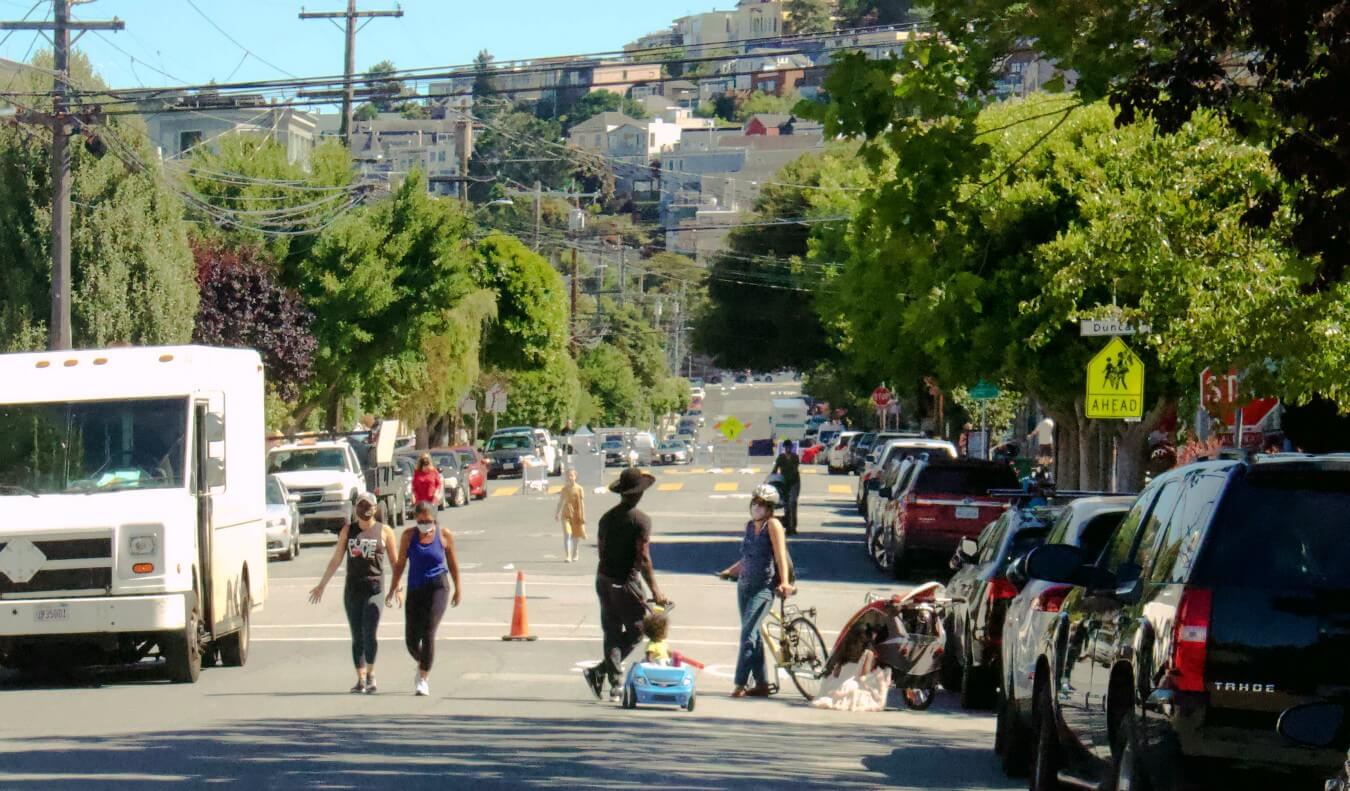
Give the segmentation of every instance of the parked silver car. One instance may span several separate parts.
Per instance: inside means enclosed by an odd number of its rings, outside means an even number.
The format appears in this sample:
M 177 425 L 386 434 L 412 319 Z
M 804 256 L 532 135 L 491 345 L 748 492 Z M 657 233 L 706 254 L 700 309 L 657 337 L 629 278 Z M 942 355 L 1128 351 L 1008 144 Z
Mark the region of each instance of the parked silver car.
M 290 561 L 297 557 L 300 551 L 300 528 L 301 522 L 298 506 L 301 497 L 289 493 L 281 479 L 275 473 L 267 476 L 265 488 L 266 504 L 266 518 L 265 527 L 268 556 Z
M 1002 631 L 1000 698 L 997 705 L 998 713 L 995 748 L 1009 771 L 1024 772 L 1033 734 L 1031 727 L 1034 692 L 1032 686 L 1037 658 L 1044 654 L 1044 642 L 1051 639 L 1060 617 L 1060 606 L 1073 587 L 1026 577 L 1023 565 L 1026 558 L 1018 558 L 1008 570 L 1007 576 L 1013 583 L 1022 585 L 1021 591 L 1008 603 Z M 1135 500 L 1133 496 L 1082 497 L 1067 504 L 1056 519 L 1045 539 L 1045 544 L 1069 544 L 1083 548 L 1085 558 L 1096 559 Z

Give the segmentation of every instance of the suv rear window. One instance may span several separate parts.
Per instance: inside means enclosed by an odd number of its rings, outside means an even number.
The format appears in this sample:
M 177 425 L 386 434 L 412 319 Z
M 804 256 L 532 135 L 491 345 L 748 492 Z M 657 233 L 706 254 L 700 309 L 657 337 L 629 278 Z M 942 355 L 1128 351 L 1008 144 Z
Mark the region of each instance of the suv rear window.
M 1220 507 L 1197 571 L 1197 583 L 1208 585 L 1239 584 L 1243 587 L 1308 591 L 1350 591 L 1350 470 L 1310 470 L 1306 468 L 1295 470 L 1257 470 L 1231 488 Z
M 1013 469 L 1004 465 L 992 464 L 988 466 L 931 465 L 923 468 L 913 488 L 917 494 L 959 494 L 969 496 L 986 496 L 991 489 L 1005 489 L 1018 488 L 1020 484 Z

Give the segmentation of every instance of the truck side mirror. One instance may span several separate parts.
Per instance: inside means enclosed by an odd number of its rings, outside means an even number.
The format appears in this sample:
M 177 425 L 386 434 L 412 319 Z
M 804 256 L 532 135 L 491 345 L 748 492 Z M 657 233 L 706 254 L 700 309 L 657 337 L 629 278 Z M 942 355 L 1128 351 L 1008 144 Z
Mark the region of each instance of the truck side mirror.
M 212 443 L 225 441 L 225 420 L 222 414 L 214 412 L 207 412 L 205 416 L 205 425 L 206 441 Z
M 1026 572 L 1030 577 L 1054 582 L 1079 585 L 1083 576 L 1080 572 L 1083 556 L 1081 548 L 1066 544 L 1046 544 L 1036 548 L 1026 557 Z
M 223 487 L 226 483 L 226 470 L 224 458 L 212 457 L 208 457 L 205 465 L 206 483 L 209 488 Z

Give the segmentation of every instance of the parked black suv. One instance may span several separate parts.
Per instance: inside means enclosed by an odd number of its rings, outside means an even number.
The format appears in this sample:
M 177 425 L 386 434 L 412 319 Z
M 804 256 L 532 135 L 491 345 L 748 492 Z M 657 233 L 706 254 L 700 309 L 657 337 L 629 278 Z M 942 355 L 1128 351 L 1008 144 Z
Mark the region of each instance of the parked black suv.
M 1048 654 L 1038 658 L 1034 684 L 1036 744 L 1031 789 L 1059 788 L 1059 777 L 1080 787 L 1239 787 L 1218 781 L 1226 770 L 1243 770 L 1240 788 L 1303 787 L 1274 780 L 1253 780 L 1270 771 L 1326 778 L 1345 759 L 1343 754 L 1296 745 L 1276 732 L 1279 713 L 1295 705 L 1345 694 L 1350 687 L 1350 456 L 1284 456 L 1201 462 L 1161 475 L 1143 491 L 1098 559 L 1085 558 L 1078 547 L 1045 544 L 1029 555 L 1026 568 L 1033 577 L 1075 585 L 1062 603 L 1060 626 Z

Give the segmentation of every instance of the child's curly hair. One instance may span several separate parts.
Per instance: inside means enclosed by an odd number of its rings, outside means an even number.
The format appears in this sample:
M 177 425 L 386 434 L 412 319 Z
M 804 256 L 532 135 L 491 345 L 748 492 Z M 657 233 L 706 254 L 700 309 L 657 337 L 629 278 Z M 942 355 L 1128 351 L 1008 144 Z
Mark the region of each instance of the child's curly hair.
M 663 612 L 652 612 L 643 619 L 642 627 L 644 636 L 651 641 L 664 641 L 667 635 L 669 624 L 668 618 Z

